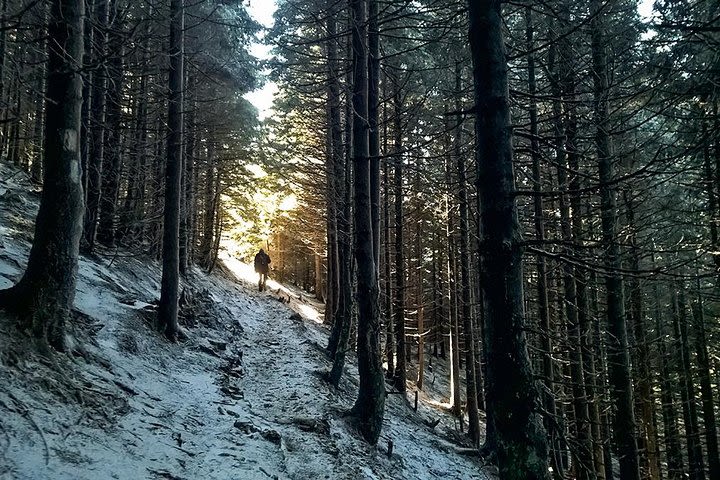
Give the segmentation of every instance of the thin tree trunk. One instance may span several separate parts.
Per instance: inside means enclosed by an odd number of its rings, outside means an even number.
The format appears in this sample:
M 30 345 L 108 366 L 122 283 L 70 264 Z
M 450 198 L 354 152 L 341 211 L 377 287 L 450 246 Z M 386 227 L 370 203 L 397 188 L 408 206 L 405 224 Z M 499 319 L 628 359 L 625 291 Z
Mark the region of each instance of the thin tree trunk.
M 108 47 L 106 52 L 109 56 L 107 93 L 100 93 L 107 96 L 105 120 L 107 127 L 104 138 L 105 144 L 103 159 L 100 203 L 97 232 L 97 241 L 107 247 L 114 247 L 116 242 L 116 233 L 117 223 L 116 214 L 122 162 L 122 137 L 121 133 L 122 117 L 123 58 L 124 40 L 121 35 L 122 25 L 117 16 L 119 7 L 118 0 L 111 0 L 110 10 L 115 18 L 115 22 L 111 25 L 107 43 Z
M 93 73 L 93 83 L 91 96 L 89 136 L 89 155 L 87 177 L 87 207 L 85 213 L 82 248 L 84 253 L 91 254 L 94 250 L 101 192 L 102 166 L 104 162 L 105 132 L 105 115 L 106 77 L 103 67 L 107 43 L 107 36 L 106 29 L 108 21 L 109 5 L 109 0 L 97 0 L 93 10 L 95 27 L 96 31 L 93 37 L 95 43 L 94 56 L 100 64 L 96 65 L 96 69 Z
M 170 340 L 176 341 L 178 333 L 179 262 L 179 249 L 180 207 L 183 128 L 183 57 L 184 6 L 183 0 L 171 0 L 170 9 L 170 42 L 168 52 L 170 60 L 168 114 L 167 157 L 163 237 L 161 297 L 158 312 L 159 326 Z
M 335 165 L 336 186 L 338 190 L 338 198 L 342 203 L 342 214 L 338 216 L 338 242 L 340 295 L 338 301 L 338 317 L 333 324 L 328 343 L 327 352 L 334 361 L 330 376 L 330 382 L 337 386 L 343 370 L 352 319 L 353 304 L 352 287 L 352 273 L 353 259 L 351 225 L 350 221 L 352 210 L 352 190 L 351 186 L 352 172 L 352 101 L 351 92 L 347 92 L 346 97 L 344 121 L 344 131 L 340 131 L 340 109 L 338 104 L 337 116 L 338 124 L 333 126 L 337 128 L 335 149 L 338 156 Z M 353 72 L 349 69 L 346 74 L 346 78 L 348 85 L 352 84 Z M 348 38 L 347 53 L 352 56 L 351 38 Z M 344 145 L 341 145 L 341 137 L 344 133 Z
M 7 117 L 7 111 L 5 101 L 5 96 L 6 92 L 5 87 L 5 63 L 7 39 L 6 34 L 7 30 L 7 23 L 6 18 L 8 6 L 8 0 L 2 0 L 2 4 L 0 8 L 0 119 L 5 120 Z M 4 134 L 0 136 L 0 155 L 1 157 L 5 149 L 5 144 L 6 138 Z
M 537 271 L 538 277 L 537 286 L 539 326 L 544 390 L 542 394 L 542 403 L 547 415 L 544 422 L 544 426 L 549 434 L 551 455 L 550 459 L 554 477 L 558 479 L 562 477 L 562 466 L 559 460 L 559 453 L 558 432 L 554 431 L 554 420 L 557 415 L 554 393 L 554 371 L 552 357 L 552 346 L 548 291 L 547 267 L 544 255 L 537 255 Z M 530 97 L 529 113 L 530 117 L 531 149 L 533 181 L 533 191 L 539 193 L 542 189 L 542 182 L 540 162 L 541 156 L 538 139 L 537 104 L 535 98 L 537 90 L 535 74 L 534 35 L 534 28 L 532 14 L 532 9 L 529 5 L 525 10 L 526 20 L 526 45 L 528 52 L 528 90 Z M 533 200 L 535 236 L 537 241 L 541 243 L 545 240 L 545 235 L 543 198 L 538 193 Z
M 611 146 L 608 97 L 609 93 L 608 70 L 606 54 L 604 14 L 601 0 L 591 0 L 590 9 L 591 20 L 590 24 L 592 57 L 592 71 L 594 83 L 594 112 L 596 128 L 595 140 L 598 160 L 601 204 L 602 243 L 604 247 L 605 266 L 608 271 L 605 277 L 607 299 L 608 345 L 608 364 L 611 392 L 615 410 L 613 430 L 614 438 L 618 449 L 621 480 L 640 480 L 633 407 L 633 393 L 630 372 L 626 320 L 624 306 L 623 280 L 619 272 L 621 264 L 617 235 L 617 210 L 615 193 L 612 183 L 614 178 L 613 167 L 613 154 Z
M 710 366 L 707 345 L 707 335 L 703 301 L 700 294 L 698 285 L 698 299 L 693 305 L 694 330 L 696 335 L 695 346 L 698 371 L 700 378 L 700 385 L 702 404 L 702 414 L 705 431 L 705 440 L 707 456 L 709 479 L 720 478 L 720 461 L 718 457 L 718 450 L 717 427 L 715 415 L 714 404 L 710 373 Z
M 471 293 L 468 200 L 465 159 L 461 149 L 462 143 L 462 119 L 458 116 L 455 128 L 454 153 L 457 164 L 457 174 L 460 221 L 460 246 L 461 302 L 465 348 L 466 396 L 466 409 L 469 421 L 468 433 L 474 445 L 479 445 L 479 415 L 477 401 L 477 392 L 475 366 L 475 344 Z M 455 82 L 456 110 L 461 110 L 462 76 L 462 68 L 460 62 L 456 60 L 455 69 Z
M 379 227 L 380 211 L 380 146 L 378 125 L 379 105 L 380 43 L 378 0 L 367 0 L 368 4 L 368 124 L 370 167 L 371 213 L 373 232 L 373 250 L 376 272 L 376 278 L 379 277 L 380 247 L 380 231 Z
M 677 422 L 677 414 L 674 402 L 674 384 L 671 370 L 670 359 L 665 341 L 668 332 L 664 325 L 661 313 L 660 299 L 657 284 L 653 284 L 653 289 L 655 304 L 655 327 L 659 336 L 658 349 L 660 364 L 660 394 L 664 431 L 663 429 L 667 466 L 668 480 L 678 480 L 684 477 L 684 472 L 682 453 L 679 438 L 679 428 Z
M 395 250 L 394 254 L 395 270 L 395 296 L 393 308 L 394 320 L 393 319 L 396 359 L 393 381 L 393 385 L 398 392 L 406 392 L 406 348 L 405 325 L 405 284 L 406 276 L 404 250 L 403 185 L 403 169 L 402 142 L 403 138 L 402 123 L 402 104 L 400 88 L 398 82 L 393 82 L 394 93 L 393 100 L 394 110 L 393 123 L 395 167 L 394 172 L 394 204 Z
M 44 133 L 45 103 L 44 93 L 46 90 L 46 65 L 44 60 L 39 67 L 35 111 L 34 133 L 33 136 L 34 145 L 31 169 L 31 178 L 34 183 L 41 183 L 42 179 L 42 174 Z M 46 43 L 44 40 L 42 51 L 46 50 Z M 45 9 L 43 9 L 43 19 L 46 19 Z M 85 190 L 83 182 L 83 192 Z
M 679 296 L 674 295 L 673 302 L 673 328 L 675 344 L 673 349 L 679 360 L 676 364 L 678 377 L 680 381 L 680 393 L 683 410 L 683 416 L 688 457 L 689 476 L 690 480 L 704 480 L 704 465 L 701 445 L 700 444 L 698 420 L 694 383 L 690 359 L 687 325 L 687 311 L 684 292 L 681 287 Z
M 643 307 L 643 295 L 639 277 L 635 276 L 630 279 L 630 322 L 632 326 L 635 340 L 637 358 L 634 363 L 637 371 L 636 380 L 637 389 L 636 406 L 640 416 L 639 435 L 640 443 L 643 447 L 643 475 L 650 480 L 659 480 L 661 467 L 657 439 L 655 412 L 655 399 L 653 393 L 652 368 L 650 364 L 650 354 L 646 334 L 645 315 Z M 640 270 L 640 257 L 635 222 L 635 210 L 631 199 L 626 196 L 626 215 L 630 236 L 630 269 L 637 272 Z
M 338 232 L 338 207 L 342 200 L 340 185 L 343 177 L 338 177 L 338 173 L 342 174 L 342 169 L 338 169 L 337 164 L 342 162 L 342 139 L 340 111 L 340 95 L 339 74 L 337 61 L 336 12 L 334 0 L 327 0 L 328 16 L 326 21 L 328 33 L 327 48 L 327 73 L 328 77 L 327 92 L 327 160 L 326 164 L 327 186 L 326 200 L 327 208 L 327 285 L 324 324 L 334 325 L 339 302 L 340 288 L 340 266 Z
M 391 253 L 390 242 L 391 238 L 390 219 L 390 188 L 389 165 L 387 161 L 383 163 L 383 178 L 384 192 L 383 199 L 384 227 L 384 253 L 385 259 L 384 263 L 385 309 L 386 331 L 385 356 L 388 364 L 386 375 L 387 378 L 393 378 L 395 369 L 394 364 L 395 344 L 394 346 L 393 303 L 393 293 L 391 271 Z M 385 106 L 383 123 L 384 125 L 384 138 L 385 150 L 387 153 L 387 139 L 388 135 L 387 130 L 387 108 Z

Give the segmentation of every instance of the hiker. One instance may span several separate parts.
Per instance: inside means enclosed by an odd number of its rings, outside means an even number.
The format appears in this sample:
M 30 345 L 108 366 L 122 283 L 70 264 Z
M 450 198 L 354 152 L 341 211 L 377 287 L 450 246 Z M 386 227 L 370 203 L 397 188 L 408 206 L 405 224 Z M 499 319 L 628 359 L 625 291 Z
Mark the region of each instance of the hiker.
M 264 291 L 266 284 L 267 276 L 269 272 L 269 265 L 271 262 L 269 255 L 261 248 L 254 258 L 254 266 L 255 272 L 259 273 L 259 278 L 258 287 L 260 292 Z

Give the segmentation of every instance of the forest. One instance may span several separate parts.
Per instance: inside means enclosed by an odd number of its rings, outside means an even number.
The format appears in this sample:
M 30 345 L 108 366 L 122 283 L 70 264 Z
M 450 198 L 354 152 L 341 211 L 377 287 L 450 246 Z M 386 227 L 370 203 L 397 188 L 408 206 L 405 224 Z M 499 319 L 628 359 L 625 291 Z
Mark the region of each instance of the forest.
M 215 470 L 190 454 L 219 448 L 199 433 L 185 441 L 170 418 L 161 417 L 184 474 L 150 465 L 140 475 L 124 469 L 118 478 L 312 478 L 325 468 L 329 478 L 459 478 L 619 480 L 720 480 L 717 418 L 720 412 L 720 0 L 248 0 L 0 0 L 0 385 L 0 478 L 77 478 L 91 460 L 68 462 L 68 436 L 100 411 L 119 430 L 141 421 L 139 397 L 181 405 L 199 400 L 167 384 L 139 383 L 144 375 L 112 376 L 141 364 L 188 385 L 200 380 L 177 376 L 224 361 L 221 389 L 236 408 L 217 407 L 241 433 L 279 446 L 284 458 L 253 471 Z M 249 401 L 253 385 L 271 390 L 286 381 L 284 395 L 306 395 L 299 408 L 309 416 L 261 426 L 258 402 L 273 415 L 288 409 L 265 398 Z M 56 433 L 34 419 L 54 409 L 32 401 L 37 391 L 81 417 Z M 270 293 L 259 292 L 249 263 L 261 247 L 271 256 Z M 21 425 L 42 440 L 39 461 L 23 461 Z M 316 437 L 318 453 L 299 460 L 301 435 Z M 253 105 L 254 92 L 275 91 L 269 108 Z M 45 469 L 60 449 L 66 470 Z M 356 470 L 342 470 L 344 449 L 352 452 Z M 321 410 L 304 410 L 316 394 L 328 404 Z

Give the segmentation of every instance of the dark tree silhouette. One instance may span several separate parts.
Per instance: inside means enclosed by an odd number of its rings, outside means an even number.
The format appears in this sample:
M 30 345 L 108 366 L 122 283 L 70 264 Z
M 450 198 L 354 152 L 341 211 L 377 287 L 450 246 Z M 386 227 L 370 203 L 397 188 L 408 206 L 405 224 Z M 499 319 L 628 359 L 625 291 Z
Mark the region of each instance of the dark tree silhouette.
M 473 66 L 476 149 L 476 161 L 479 166 L 478 191 L 481 198 L 482 246 L 483 263 L 482 278 L 486 319 L 485 328 L 487 355 L 486 397 L 495 431 L 500 479 L 544 479 L 548 477 L 547 460 L 547 445 L 544 429 L 536 409 L 539 397 L 535 386 L 527 348 L 524 327 L 523 283 L 520 239 L 516 208 L 508 96 L 507 69 L 502 31 L 501 4 L 499 0 L 469 0 L 469 35 Z

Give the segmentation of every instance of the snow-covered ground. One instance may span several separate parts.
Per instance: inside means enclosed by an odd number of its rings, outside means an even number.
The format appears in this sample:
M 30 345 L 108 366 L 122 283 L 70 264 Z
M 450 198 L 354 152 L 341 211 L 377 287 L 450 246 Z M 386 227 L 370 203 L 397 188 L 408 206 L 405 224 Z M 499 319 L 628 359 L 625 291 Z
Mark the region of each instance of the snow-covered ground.
M 189 339 L 181 344 L 170 344 L 152 328 L 153 309 L 159 293 L 160 267 L 156 261 L 122 252 L 103 252 L 95 259 L 81 257 L 73 332 L 78 341 L 75 355 L 42 356 L 4 313 L 0 311 L 0 479 L 434 479 L 491 478 L 478 459 L 466 453 L 450 416 L 436 406 L 444 400 L 436 393 L 424 394 L 417 412 L 399 395 L 389 395 L 382 437 L 378 447 L 369 447 L 342 417 L 354 401 L 358 374 L 352 359 L 339 389 L 332 388 L 320 375 L 331 367 L 323 350 L 328 334 L 317 306 L 305 293 L 271 282 L 267 293 L 257 293 L 251 268 L 227 256 L 221 272 L 209 276 L 195 269 L 185 286 L 182 317 Z M 34 216 L 39 196 L 23 174 L 0 164 L 0 289 L 9 286 L 20 277 L 29 251 Z M 389 440 L 394 444 L 392 457 L 386 455 Z

